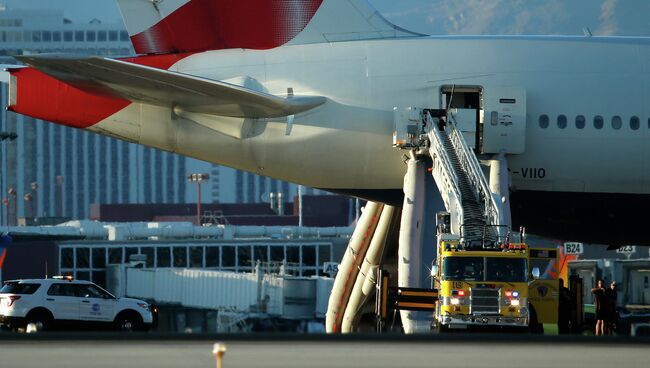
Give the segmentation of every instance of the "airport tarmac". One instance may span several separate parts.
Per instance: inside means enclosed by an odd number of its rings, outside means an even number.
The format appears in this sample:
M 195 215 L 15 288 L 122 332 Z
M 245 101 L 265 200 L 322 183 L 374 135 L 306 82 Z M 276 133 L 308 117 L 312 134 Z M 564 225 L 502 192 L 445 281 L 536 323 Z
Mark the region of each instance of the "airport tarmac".
M 247 340 L 241 336 L 235 339 L 224 338 L 227 349 L 223 362 L 223 368 L 263 367 L 267 368 L 318 367 L 336 368 L 341 367 L 363 368 L 368 367 L 497 367 L 501 368 L 516 367 L 608 367 L 644 367 L 650 360 L 650 343 L 627 343 L 614 340 L 599 341 L 592 339 L 531 339 L 525 336 L 515 339 L 496 339 L 490 338 L 465 340 L 461 338 L 446 339 L 349 339 L 339 340 L 328 338 L 320 340 L 311 337 L 302 341 L 298 339 L 278 340 Z M 215 339 L 207 338 L 193 340 L 181 339 L 125 339 L 65 340 L 50 338 L 44 340 L 24 339 L 14 340 L 5 338 L 0 341 L 0 367 L 43 368 L 60 367 L 75 368 L 114 367 L 129 367 L 140 368 L 153 367 L 206 368 L 216 366 L 212 350 Z

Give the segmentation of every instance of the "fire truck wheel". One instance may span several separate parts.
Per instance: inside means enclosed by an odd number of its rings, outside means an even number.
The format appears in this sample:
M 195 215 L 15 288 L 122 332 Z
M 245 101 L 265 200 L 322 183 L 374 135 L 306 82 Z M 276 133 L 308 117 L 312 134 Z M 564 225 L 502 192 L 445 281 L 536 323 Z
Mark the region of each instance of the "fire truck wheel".
M 447 330 L 445 326 L 436 321 L 434 321 L 431 326 L 431 328 L 432 332 L 438 334 L 447 332 Z

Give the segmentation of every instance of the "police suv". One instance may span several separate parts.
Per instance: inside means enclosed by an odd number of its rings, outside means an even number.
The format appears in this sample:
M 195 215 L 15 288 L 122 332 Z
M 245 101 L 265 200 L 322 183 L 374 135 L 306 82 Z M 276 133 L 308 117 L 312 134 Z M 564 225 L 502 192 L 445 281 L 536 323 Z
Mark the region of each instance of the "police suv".
M 142 331 L 150 329 L 154 320 L 153 309 L 146 301 L 128 298 L 117 298 L 105 290 L 89 281 L 74 280 L 69 277 L 57 277 L 50 279 L 31 279 L 6 281 L 0 291 L 0 323 L 10 328 L 15 329 L 26 327 L 28 329 L 35 327 L 44 330 L 59 327 L 109 326 L 118 330 L 129 331 Z

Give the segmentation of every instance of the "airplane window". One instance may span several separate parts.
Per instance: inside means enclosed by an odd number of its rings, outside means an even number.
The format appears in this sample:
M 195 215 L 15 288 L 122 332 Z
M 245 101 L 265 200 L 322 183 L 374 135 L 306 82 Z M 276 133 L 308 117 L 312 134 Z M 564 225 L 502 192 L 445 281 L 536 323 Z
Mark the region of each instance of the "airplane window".
M 586 120 L 584 116 L 582 115 L 578 115 L 575 120 L 575 124 L 577 129 L 582 129 L 584 128 L 586 124 Z
M 539 126 L 544 129 L 548 128 L 549 124 L 549 117 L 545 114 L 544 114 L 540 116 L 539 121 Z
M 638 130 L 640 127 L 640 120 L 637 116 L 633 116 L 630 120 L 630 128 L 633 130 Z
M 558 128 L 563 129 L 565 129 L 567 126 L 567 117 L 564 115 L 559 115 L 557 119 L 557 122 Z
M 604 120 L 602 116 L 598 115 L 594 117 L 594 128 L 598 129 L 602 129 L 604 125 Z
M 614 116 L 612 119 L 612 127 L 617 130 L 621 128 L 622 126 L 622 120 L 620 116 Z

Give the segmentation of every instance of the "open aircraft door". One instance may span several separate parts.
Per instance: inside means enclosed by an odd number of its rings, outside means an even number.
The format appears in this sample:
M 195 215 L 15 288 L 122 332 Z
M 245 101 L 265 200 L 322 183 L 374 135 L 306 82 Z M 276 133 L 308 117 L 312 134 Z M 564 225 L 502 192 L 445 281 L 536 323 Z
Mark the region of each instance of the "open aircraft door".
M 497 153 L 520 154 L 524 152 L 525 148 L 526 120 L 526 93 L 525 89 L 510 87 L 500 87 L 496 88 L 487 88 L 483 89 L 485 113 L 482 130 L 482 153 Z

